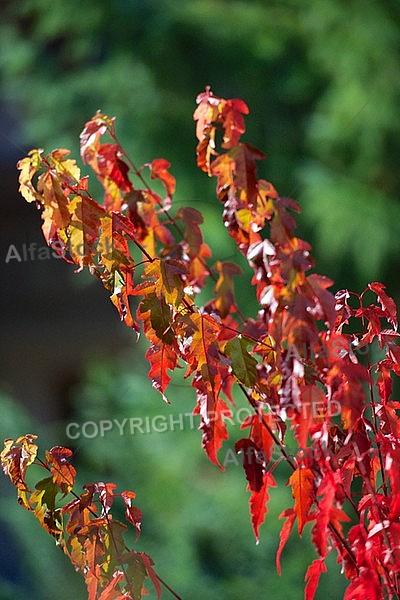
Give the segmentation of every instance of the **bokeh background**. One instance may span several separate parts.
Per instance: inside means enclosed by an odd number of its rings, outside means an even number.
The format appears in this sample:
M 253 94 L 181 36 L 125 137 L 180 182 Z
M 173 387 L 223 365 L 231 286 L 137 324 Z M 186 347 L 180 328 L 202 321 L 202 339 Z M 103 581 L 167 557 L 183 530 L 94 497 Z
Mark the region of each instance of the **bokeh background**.
M 179 377 L 172 382 L 169 408 L 151 388 L 144 358 L 145 345 L 123 328 L 103 288 L 85 274 L 75 275 L 71 266 L 57 259 L 6 260 L 12 243 L 22 256 L 24 243 L 44 247 L 39 213 L 19 197 L 15 164 L 31 147 L 67 147 L 78 157 L 78 137 L 84 123 L 99 109 L 117 118 L 118 135 L 138 165 L 159 157 L 167 158 L 178 181 L 176 203 L 196 206 L 205 217 L 204 233 L 216 259 L 235 260 L 234 249 L 219 222 L 220 208 L 214 197 L 214 184 L 195 168 L 193 113 L 196 95 L 208 84 L 218 96 L 243 98 L 250 108 L 245 139 L 268 153 L 260 174 L 273 182 L 282 195 L 293 195 L 302 205 L 298 234 L 312 243 L 318 271 L 334 279 L 334 290 L 346 287 L 360 291 L 372 280 L 385 282 L 389 293 L 399 300 L 400 132 L 400 5 L 397 0 L 279 0 L 193 0 L 186 2 L 167 0 L 2 0 L 0 7 L 0 170 L 2 213 L 0 224 L 1 319 L 0 412 L 1 439 L 30 431 L 39 434 L 42 449 L 61 443 L 73 447 L 80 481 L 114 481 L 120 489 L 134 489 L 144 514 L 143 533 L 137 546 L 154 557 L 158 572 L 185 600 L 263 598 L 302 598 L 304 572 L 314 555 L 306 532 L 300 542 L 294 534 L 283 554 L 283 577 L 276 575 L 274 560 L 281 523 L 277 516 L 291 501 L 284 468 L 279 471 L 280 488 L 272 491 L 269 512 L 256 547 L 249 522 L 244 478 L 240 468 L 230 463 L 222 474 L 202 455 L 199 432 L 185 425 L 182 430 L 120 436 L 116 430 L 98 438 L 68 440 L 65 426 L 71 422 L 177 415 L 192 411 L 195 396 Z M 15 494 L 5 477 L 0 477 L 0 599 L 85 600 L 84 584 L 34 519 L 16 504 Z M 332 558 L 329 573 L 322 576 L 317 598 L 336 600 L 343 596 L 344 582 Z M 239 303 L 250 314 L 255 307 L 250 286 L 240 285 Z M 239 437 L 238 427 L 232 429 L 232 442 Z

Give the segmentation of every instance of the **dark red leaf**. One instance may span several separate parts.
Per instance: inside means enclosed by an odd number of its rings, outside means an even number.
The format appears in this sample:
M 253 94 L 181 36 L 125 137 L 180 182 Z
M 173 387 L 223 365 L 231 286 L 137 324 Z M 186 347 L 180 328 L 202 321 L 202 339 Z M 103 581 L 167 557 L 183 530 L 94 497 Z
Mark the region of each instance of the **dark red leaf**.
M 260 448 L 250 439 L 246 438 L 242 438 L 235 443 L 235 451 L 239 454 L 243 454 L 243 464 L 246 477 L 251 491 L 258 492 L 261 490 L 263 483 L 264 461 L 262 458 L 262 454 Z

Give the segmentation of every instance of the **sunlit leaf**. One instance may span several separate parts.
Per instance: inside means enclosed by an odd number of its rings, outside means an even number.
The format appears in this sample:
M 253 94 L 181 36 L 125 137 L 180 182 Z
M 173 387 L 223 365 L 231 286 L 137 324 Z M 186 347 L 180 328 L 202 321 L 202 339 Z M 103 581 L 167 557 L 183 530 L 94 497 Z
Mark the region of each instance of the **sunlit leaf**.
M 295 514 L 298 520 L 298 531 L 300 536 L 309 518 L 310 509 L 315 499 L 314 484 L 315 476 L 309 468 L 298 467 L 293 473 L 289 479 L 289 483 L 292 487 L 292 492 L 294 500 L 295 500 L 294 509 Z

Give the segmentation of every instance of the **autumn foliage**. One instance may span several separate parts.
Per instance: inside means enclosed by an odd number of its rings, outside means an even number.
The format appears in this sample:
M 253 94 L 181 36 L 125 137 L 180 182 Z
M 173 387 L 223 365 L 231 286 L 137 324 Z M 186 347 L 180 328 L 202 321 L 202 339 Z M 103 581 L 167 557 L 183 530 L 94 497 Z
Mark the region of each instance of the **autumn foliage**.
M 166 400 L 171 371 L 183 365 L 197 396 L 194 414 L 199 414 L 202 445 L 211 461 L 222 468 L 217 455 L 228 435 L 226 423 L 233 407 L 232 388 L 237 385 L 254 413 L 242 425 L 244 437 L 234 444 L 236 452 L 241 455 L 248 489 L 251 522 L 257 540 L 266 515 L 269 496 L 275 485 L 272 449 L 277 447 L 292 471 L 289 481 L 294 503 L 281 513 L 283 524 L 275 562 L 280 573 L 283 549 L 294 526 L 300 536 L 309 523 L 316 556 L 305 575 L 305 599 L 312 600 L 328 554 L 334 551 L 348 581 L 346 600 L 396 598 L 400 596 L 400 403 L 392 399 L 392 377 L 400 374 L 396 305 L 380 283 L 373 282 L 360 294 L 343 290 L 331 293 L 332 280 L 314 272 L 310 244 L 295 236 L 296 216 L 301 210 L 293 199 L 280 196 L 271 183 L 257 177 L 257 161 L 264 160 L 264 153 L 242 140 L 248 108 L 242 100 L 217 98 L 208 88 L 196 98 L 197 166 L 216 181 L 216 194 L 222 205 L 223 223 L 253 272 L 251 281 L 260 307 L 257 316 L 243 316 L 235 300 L 234 281 L 241 270 L 234 262 L 211 261 L 211 251 L 201 234 L 202 215 L 195 208 L 182 208 L 171 214 L 175 181 L 164 158 L 137 168 L 116 139 L 114 120 L 99 112 L 86 124 L 81 136 L 81 158 L 96 174 L 105 192 L 101 203 L 90 195 L 88 181 L 66 149 L 56 150 L 46 156 L 42 150 L 33 150 L 19 162 L 21 195 L 42 210 L 43 233 L 48 244 L 81 272 L 85 267 L 103 283 L 123 322 L 137 334 L 143 331 L 148 340 L 149 378 Z M 146 577 L 150 577 L 160 595 L 160 581 L 147 554 L 128 550 L 121 537 L 125 526 L 111 518 L 111 507 L 117 495 L 126 505 L 126 521 L 140 532 L 140 511 L 132 506 L 133 492 L 114 493 L 115 484 L 88 484 L 79 496 L 73 489 L 75 473 L 66 448 L 52 448 L 43 462 L 36 457 L 35 435 L 28 435 L 15 440 L 6 440 L 2 458 L 3 468 L 18 489 L 19 500 L 56 539 L 73 564 L 85 577 L 90 599 L 141 598 Z M 37 462 L 51 474 L 30 491 L 25 480 L 26 469 Z M 215 294 L 201 307 L 195 298 L 211 278 Z M 287 437 L 294 435 L 299 448 L 295 457 L 287 452 Z M 73 498 L 63 505 L 63 499 L 73 492 Z

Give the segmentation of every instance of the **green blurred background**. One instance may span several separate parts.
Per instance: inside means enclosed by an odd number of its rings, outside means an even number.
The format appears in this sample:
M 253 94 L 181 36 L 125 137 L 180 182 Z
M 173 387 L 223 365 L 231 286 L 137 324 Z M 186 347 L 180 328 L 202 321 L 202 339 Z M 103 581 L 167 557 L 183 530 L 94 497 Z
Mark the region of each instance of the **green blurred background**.
M 313 245 L 318 271 L 334 279 L 336 290 L 346 286 L 361 292 L 370 280 L 382 280 L 397 300 L 400 294 L 398 271 L 400 201 L 399 196 L 400 5 L 397 0 L 265 1 L 194 0 L 187 2 L 168 0 L 25 0 L 0 4 L 0 166 L 3 210 L 0 222 L 1 315 L 2 351 L 0 370 L 0 431 L 2 439 L 30 431 L 40 434 L 41 448 L 63 443 L 73 448 L 80 481 L 114 481 L 120 489 L 133 489 L 144 513 L 143 532 L 137 547 L 153 556 L 159 573 L 184 599 L 302 598 L 304 572 L 314 555 L 306 533 L 300 542 L 294 534 L 283 554 L 283 576 L 277 577 L 274 563 L 280 528 L 279 513 L 291 503 L 285 468 L 278 470 L 279 488 L 271 492 L 270 510 L 256 547 L 249 522 L 244 478 L 240 468 L 230 463 L 223 474 L 206 460 L 200 447 L 200 433 L 192 429 L 119 436 L 117 430 L 92 439 L 68 440 L 67 423 L 188 414 L 195 404 L 192 390 L 179 378 L 173 381 L 169 395 L 173 406 L 168 407 L 149 385 L 144 345 L 123 329 L 101 285 L 59 260 L 5 260 L 11 243 L 19 250 L 33 241 L 43 248 L 39 214 L 18 197 L 15 164 L 31 147 L 68 147 L 78 156 L 78 137 L 83 125 L 98 109 L 116 117 L 119 136 L 137 165 L 161 156 L 169 160 L 179 183 L 175 203 L 196 206 L 205 217 L 204 236 L 212 247 L 214 259 L 240 260 L 219 222 L 220 208 L 214 197 L 214 183 L 196 169 L 193 115 L 196 95 L 209 84 L 217 96 L 243 98 L 250 108 L 245 139 L 268 153 L 259 175 L 271 180 L 282 195 L 291 195 L 302 204 L 298 232 Z M 14 491 L 4 477 L 0 478 L 0 600 L 85 599 L 84 585 L 33 518 L 16 504 Z M 343 596 L 344 583 L 333 558 L 328 575 L 322 576 L 317 598 L 336 600 Z M 240 288 L 239 304 L 249 316 L 256 309 L 246 275 Z M 228 449 L 241 433 L 234 427 Z

